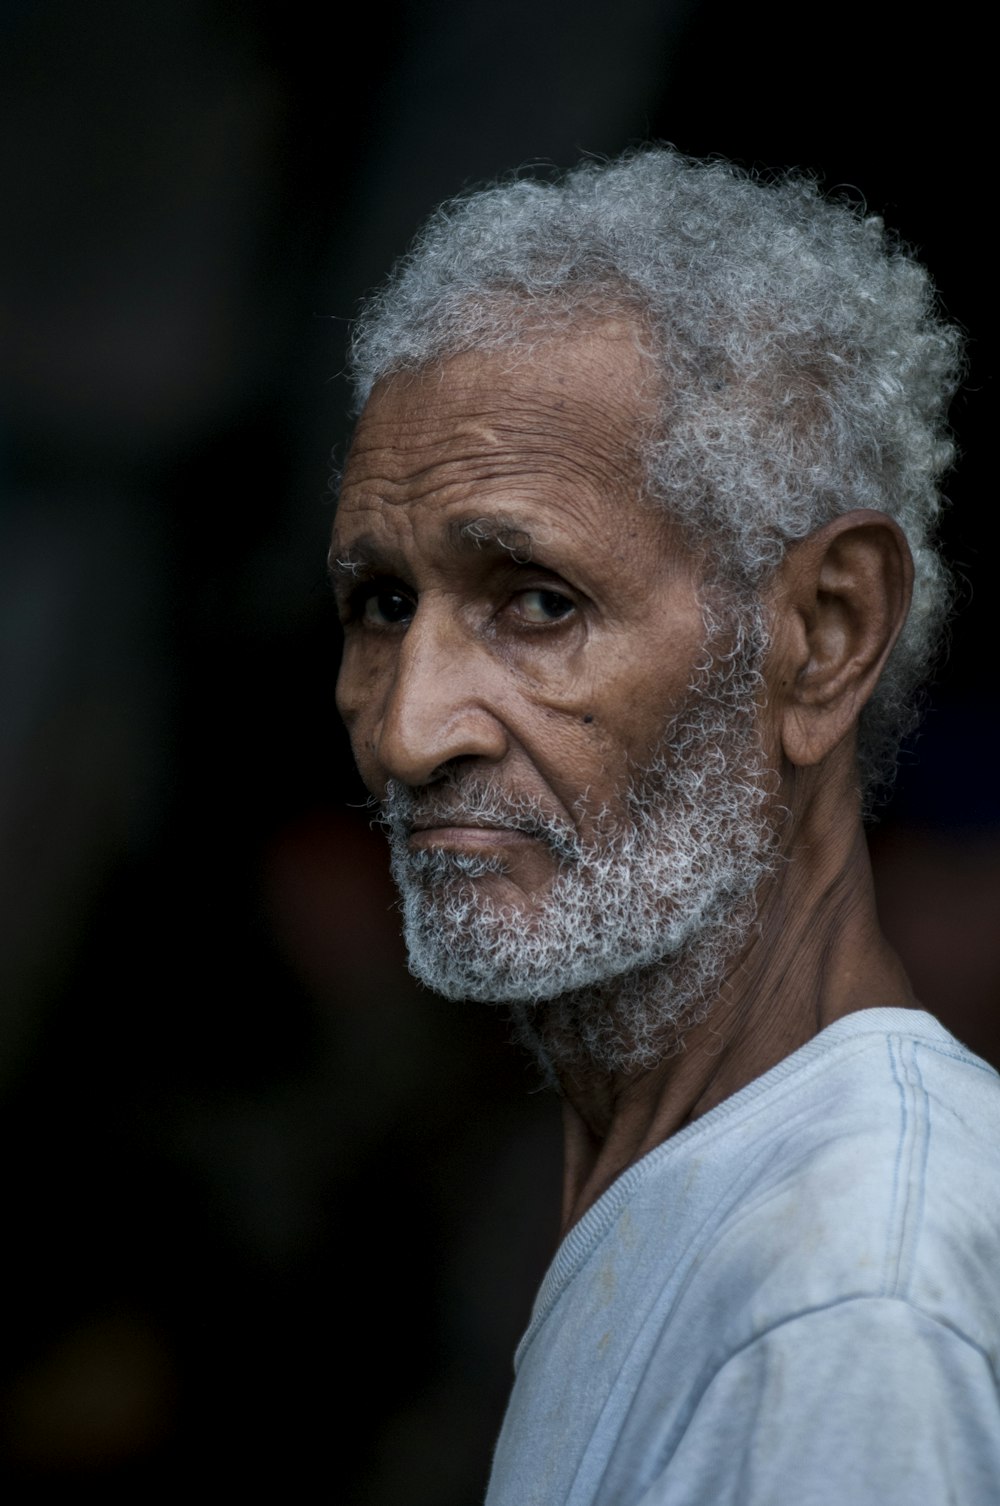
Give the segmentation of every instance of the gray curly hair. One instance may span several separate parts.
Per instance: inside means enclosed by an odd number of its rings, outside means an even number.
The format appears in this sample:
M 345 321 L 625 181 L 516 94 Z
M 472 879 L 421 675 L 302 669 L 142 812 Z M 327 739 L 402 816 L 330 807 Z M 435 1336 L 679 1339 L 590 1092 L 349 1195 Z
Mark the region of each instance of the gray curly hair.
M 648 147 L 608 163 L 586 162 L 552 182 L 518 178 L 447 203 L 434 214 L 385 284 L 364 306 L 353 336 L 351 368 L 359 410 L 379 377 L 463 350 L 513 346 L 593 312 L 615 310 L 635 315 L 664 377 L 659 430 L 645 447 L 647 493 L 709 547 L 720 577 L 743 593 L 757 595 L 788 544 L 854 507 L 879 509 L 900 523 L 914 556 L 916 579 L 911 614 L 859 729 L 859 776 L 867 793 L 890 778 L 900 739 L 913 724 L 915 695 L 939 640 L 950 598 L 949 576 L 934 546 L 942 477 L 953 456 L 945 414 L 960 373 L 961 336 L 938 312 L 934 290 L 924 269 L 886 234 L 881 219 L 820 195 L 812 179 L 798 174 L 765 182 L 722 160 L 694 161 L 667 147 Z

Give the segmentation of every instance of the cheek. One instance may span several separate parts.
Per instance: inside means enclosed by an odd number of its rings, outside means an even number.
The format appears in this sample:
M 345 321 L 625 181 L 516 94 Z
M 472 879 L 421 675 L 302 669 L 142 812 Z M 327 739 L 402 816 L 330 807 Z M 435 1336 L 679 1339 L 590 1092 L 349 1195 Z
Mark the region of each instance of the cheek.
M 632 663 L 618 666 L 616 671 L 591 680 L 582 710 L 584 730 L 590 734 L 591 741 L 600 740 L 627 760 L 643 762 L 658 747 L 672 719 L 689 698 L 694 666 L 686 660 L 679 664 L 666 655 L 653 665 Z
M 582 649 L 555 667 L 550 660 L 543 672 L 533 676 L 530 663 L 520 664 L 520 709 L 511 719 L 512 730 L 518 735 L 520 721 L 535 762 L 567 805 L 572 805 L 586 794 L 588 808 L 615 807 L 637 767 L 645 767 L 660 749 L 670 722 L 687 700 L 699 641 L 692 633 L 692 641 L 683 645 L 690 653 L 670 651 L 662 644 L 604 645 L 601 654 Z
M 511 717 L 509 725 L 515 737 L 521 744 L 543 785 L 553 792 L 567 812 L 582 817 L 581 835 L 593 835 L 590 826 L 603 810 L 618 814 L 636 764 L 645 762 L 649 751 L 630 725 L 624 726 L 600 705 L 600 696 L 585 697 L 573 711 L 551 705 L 523 707 L 522 717 Z
M 363 783 L 370 794 L 381 800 L 384 793 L 386 777 L 384 771 L 380 768 L 376 753 L 377 740 L 374 734 L 372 720 L 364 711 L 357 716 L 345 721 L 348 729 L 354 764 Z
M 498 655 L 512 673 L 512 683 L 527 700 L 548 707 L 555 713 L 584 722 L 609 724 L 628 707 L 634 671 L 629 643 L 620 643 L 613 634 L 592 634 L 573 643 L 542 641 L 534 645 L 521 645 Z
M 378 719 L 383 698 L 384 676 L 377 661 L 369 654 L 363 655 L 347 644 L 344 651 L 337 680 L 335 696 L 338 712 L 349 733 L 356 762 L 363 775 L 373 745 L 373 729 Z
M 350 661 L 349 651 L 345 647 L 337 678 L 335 692 L 335 701 L 338 712 L 347 729 L 351 730 L 363 703 L 360 693 L 360 685 L 358 676 Z

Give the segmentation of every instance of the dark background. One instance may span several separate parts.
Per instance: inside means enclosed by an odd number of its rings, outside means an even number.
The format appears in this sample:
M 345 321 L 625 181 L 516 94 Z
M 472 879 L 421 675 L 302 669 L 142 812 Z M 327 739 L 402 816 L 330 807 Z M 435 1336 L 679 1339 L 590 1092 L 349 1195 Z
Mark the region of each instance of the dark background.
M 995 392 L 988 44 L 962 8 L 738 6 L 713 0 L 514 0 L 504 7 L 392 0 L 333 17 L 286 2 L 6 0 L 0 9 L 0 621 L 0 917 L 0 1104 L 4 1167 L 3 1468 L 15 1480 L 309 1489 L 368 1506 L 471 1506 L 481 1495 L 517 1338 L 555 1237 L 559 1115 L 493 1011 L 439 1002 L 406 979 L 379 838 L 371 834 L 332 702 L 339 646 L 324 576 L 332 462 L 347 436 L 341 367 L 347 320 L 437 199 L 524 161 L 564 165 L 653 136 L 764 168 L 797 164 L 869 203 L 922 252 L 951 312 L 972 334 L 970 374 L 953 416 L 963 452 L 944 538 L 960 578 L 961 611 L 924 726 L 873 837 L 884 919 L 929 1007 L 983 1054 L 1000 1057 L 1000 860 L 989 432 Z

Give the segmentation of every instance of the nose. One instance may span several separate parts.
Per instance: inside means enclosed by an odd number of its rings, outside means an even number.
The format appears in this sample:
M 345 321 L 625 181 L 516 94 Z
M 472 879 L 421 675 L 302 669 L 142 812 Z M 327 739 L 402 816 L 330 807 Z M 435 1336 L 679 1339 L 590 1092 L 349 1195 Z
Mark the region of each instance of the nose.
M 493 694 L 498 668 L 485 648 L 444 612 L 424 600 L 399 644 L 373 731 L 372 749 L 382 783 L 389 777 L 414 787 L 432 783 L 445 766 L 458 760 L 481 759 L 496 764 L 507 753 L 508 737 Z

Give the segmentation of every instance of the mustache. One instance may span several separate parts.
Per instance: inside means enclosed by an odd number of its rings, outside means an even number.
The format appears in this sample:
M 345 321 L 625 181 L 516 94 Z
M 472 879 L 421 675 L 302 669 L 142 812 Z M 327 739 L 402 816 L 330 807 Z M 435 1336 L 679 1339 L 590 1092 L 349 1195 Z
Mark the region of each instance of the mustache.
M 425 789 L 415 790 L 394 780 L 389 780 L 381 805 L 382 821 L 391 839 L 404 840 L 416 830 L 430 826 L 476 826 L 520 832 L 544 842 L 559 858 L 578 859 L 583 849 L 577 830 L 568 819 L 547 810 L 532 797 L 507 791 L 493 782 L 474 775 L 464 777 L 449 775 L 445 781 Z

